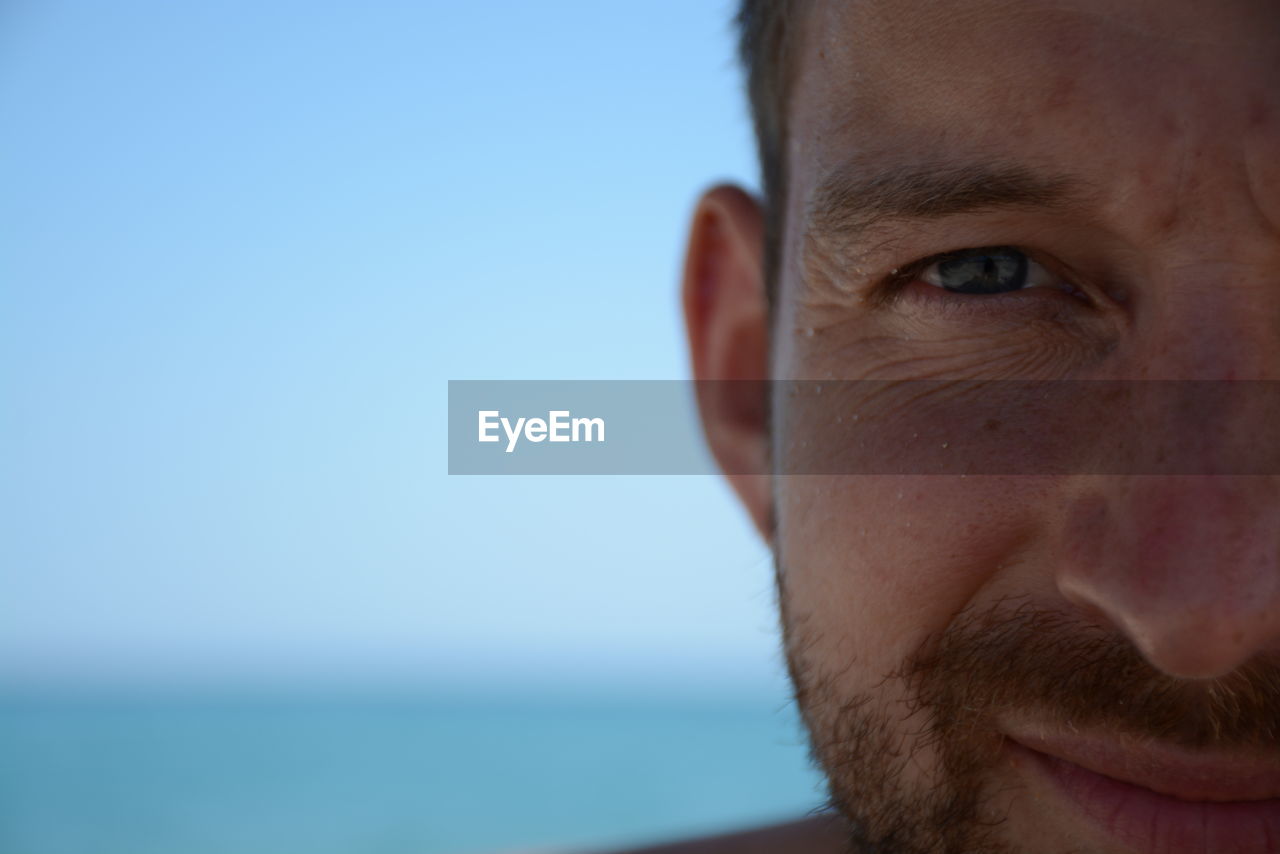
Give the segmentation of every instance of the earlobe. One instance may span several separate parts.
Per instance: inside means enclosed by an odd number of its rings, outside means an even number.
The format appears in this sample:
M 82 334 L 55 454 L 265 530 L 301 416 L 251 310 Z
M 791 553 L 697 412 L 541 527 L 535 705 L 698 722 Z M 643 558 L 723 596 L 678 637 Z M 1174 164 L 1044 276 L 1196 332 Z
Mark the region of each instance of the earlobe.
M 689 347 L 703 429 L 712 453 L 766 540 L 772 537 L 772 495 L 769 457 L 768 389 L 769 315 L 764 268 L 764 222 L 759 203 L 738 187 L 723 185 L 711 189 L 701 197 L 692 222 L 684 272 L 682 297 Z

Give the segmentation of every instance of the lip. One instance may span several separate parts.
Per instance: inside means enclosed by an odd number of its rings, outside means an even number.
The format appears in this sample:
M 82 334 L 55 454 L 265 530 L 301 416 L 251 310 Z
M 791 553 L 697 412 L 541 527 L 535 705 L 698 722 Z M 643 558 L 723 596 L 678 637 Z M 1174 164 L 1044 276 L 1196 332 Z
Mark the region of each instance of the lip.
M 1006 732 L 1010 751 L 1043 777 L 1107 836 L 1127 849 L 1144 854 L 1259 854 L 1280 852 L 1280 758 L 1262 759 L 1252 755 L 1201 752 L 1114 737 L 1072 733 Z

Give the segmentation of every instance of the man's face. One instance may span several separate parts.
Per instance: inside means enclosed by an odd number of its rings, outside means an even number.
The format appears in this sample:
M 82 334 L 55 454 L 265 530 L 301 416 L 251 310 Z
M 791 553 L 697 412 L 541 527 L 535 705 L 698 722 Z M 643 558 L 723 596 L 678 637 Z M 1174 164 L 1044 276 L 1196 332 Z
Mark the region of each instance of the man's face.
M 1079 469 L 996 476 L 982 471 L 983 454 L 1020 454 L 1020 435 L 1084 426 L 1081 419 L 1036 419 L 1012 391 L 994 393 L 985 381 L 1224 381 L 1280 379 L 1280 5 L 1261 1 L 980 0 L 816 0 L 805 13 L 788 113 L 788 194 L 772 337 L 771 376 L 829 383 L 824 406 L 798 408 L 779 398 L 772 439 L 770 507 L 749 487 L 738 487 L 775 547 L 790 664 L 804 714 L 837 800 L 856 821 L 866 850 L 893 852 L 1280 852 L 1280 496 L 1274 476 L 1124 475 Z M 957 412 L 990 430 L 967 474 L 794 475 L 833 453 L 830 424 L 892 415 Z M 1245 403 L 1207 414 L 1203 405 L 1160 410 L 1133 436 L 1131 412 L 1085 407 L 1098 436 L 1130 430 L 1114 448 L 1175 447 L 1183 469 L 1211 468 L 1219 442 L 1268 444 L 1272 422 Z M 703 376 L 750 358 L 713 355 L 753 345 L 750 334 L 704 336 Z M 908 446 L 921 432 L 880 432 L 871 447 Z M 728 264 L 703 270 L 707 317 L 721 310 L 708 294 Z

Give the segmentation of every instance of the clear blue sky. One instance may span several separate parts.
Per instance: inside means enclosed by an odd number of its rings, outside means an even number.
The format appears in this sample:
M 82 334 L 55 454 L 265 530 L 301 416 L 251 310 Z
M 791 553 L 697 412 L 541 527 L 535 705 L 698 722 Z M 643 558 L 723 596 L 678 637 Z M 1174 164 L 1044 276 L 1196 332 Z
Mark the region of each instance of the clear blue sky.
M 769 561 L 721 483 L 708 478 L 451 478 L 446 475 L 445 410 L 447 379 L 677 378 L 686 375 L 675 296 L 683 233 L 697 191 L 718 178 L 754 184 L 755 167 L 725 2 L 398 2 L 14 0 L 0 10 L 0 619 L 0 678 L 205 680 L 291 677 L 514 680 L 554 672 L 572 680 L 641 672 L 655 678 L 765 678 L 775 667 Z

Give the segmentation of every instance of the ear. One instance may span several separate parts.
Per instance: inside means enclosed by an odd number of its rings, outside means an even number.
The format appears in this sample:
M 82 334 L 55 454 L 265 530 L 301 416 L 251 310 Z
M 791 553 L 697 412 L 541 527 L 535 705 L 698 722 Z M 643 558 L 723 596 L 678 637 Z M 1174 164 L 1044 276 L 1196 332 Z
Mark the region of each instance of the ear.
M 769 465 L 768 393 L 769 317 L 764 274 L 764 219 L 759 203 L 738 187 L 724 185 L 712 188 L 699 199 L 691 227 L 683 279 L 683 308 L 702 424 L 710 449 L 765 540 L 772 540 L 772 480 Z

